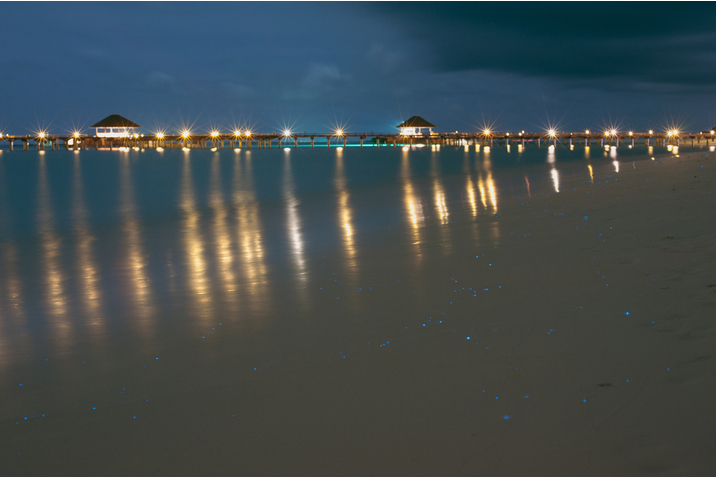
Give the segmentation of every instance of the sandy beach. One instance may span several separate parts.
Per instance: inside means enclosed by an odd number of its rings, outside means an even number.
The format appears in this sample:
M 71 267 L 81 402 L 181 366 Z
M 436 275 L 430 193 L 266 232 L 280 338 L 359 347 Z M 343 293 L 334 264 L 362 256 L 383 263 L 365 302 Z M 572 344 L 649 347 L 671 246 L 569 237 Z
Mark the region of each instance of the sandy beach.
M 491 194 L 491 169 L 472 169 L 446 178 L 432 173 L 419 181 L 404 167 L 395 186 L 369 184 L 349 187 L 342 161 L 336 163 L 330 202 L 302 185 L 307 179 L 286 174 L 291 160 L 284 161 L 276 199 L 257 206 L 256 191 L 244 183 L 249 169 L 207 168 L 206 176 L 190 176 L 186 164 L 167 177 L 179 184 L 180 213 L 154 215 L 135 214 L 138 190 L 150 190 L 138 180 L 117 183 L 117 225 L 90 222 L 92 240 L 82 241 L 80 209 L 72 208 L 72 227 L 41 229 L 37 246 L 5 243 L 0 307 L 0 466 L 2 475 L 370 475 L 615 476 L 654 475 L 704 476 L 716 473 L 716 359 L 716 222 L 715 217 L 716 153 L 703 151 L 642 160 L 578 165 L 525 187 L 521 178 Z M 13 302 L 13 272 L 34 249 L 39 255 L 36 287 L 26 278 L 23 304 Z M 21 317 L 32 314 L 34 300 L 46 304 L 41 326 Z M 87 263 L 62 258 L 51 240 L 72 233 L 58 242 Z M 211 186 L 213 179 L 236 185 L 232 194 Z M 104 268 L 95 264 L 114 254 L 127 258 Z M 267 254 L 277 237 L 286 237 L 281 253 Z M 52 281 L 66 267 L 72 279 Z M 332 233 L 322 231 L 327 216 L 335 225 Z M 177 235 L 162 228 L 164 222 L 177 224 Z M 377 212 L 393 207 L 400 220 Z M 94 285 L 103 300 L 86 298 Z M 319 238 L 304 244 L 306 229 Z

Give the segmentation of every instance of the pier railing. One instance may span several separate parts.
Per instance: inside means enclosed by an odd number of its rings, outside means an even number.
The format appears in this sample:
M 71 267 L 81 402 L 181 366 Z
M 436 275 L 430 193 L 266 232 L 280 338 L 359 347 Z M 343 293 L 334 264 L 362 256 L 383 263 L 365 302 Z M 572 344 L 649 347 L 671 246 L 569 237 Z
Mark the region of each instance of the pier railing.
M 371 133 L 300 133 L 280 134 L 276 133 L 224 134 L 219 133 L 168 135 L 139 134 L 125 137 L 100 137 L 80 134 L 64 135 L 45 134 L 35 135 L 15 135 L 1 134 L 0 147 L 7 141 L 10 150 L 14 150 L 16 143 L 21 143 L 23 149 L 54 150 L 149 148 L 212 149 L 216 148 L 327 147 L 365 146 L 378 147 L 433 146 L 507 145 L 511 144 L 524 146 L 531 145 L 589 145 L 593 144 L 619 146 L 627 144 L 634 146 L 639 139 L 648 145 L 664 145 L 699 144 L 703 142 L 708 145 L 716 142 L 716 136 L 713 131 L 690 133 L 668 132 L 588 133 L 584 132 L 547 134 L 543 133 L 512 132 L 473 133 L 469 132 L 435 133 L 424 135 L 405 135 L 398 133 Z

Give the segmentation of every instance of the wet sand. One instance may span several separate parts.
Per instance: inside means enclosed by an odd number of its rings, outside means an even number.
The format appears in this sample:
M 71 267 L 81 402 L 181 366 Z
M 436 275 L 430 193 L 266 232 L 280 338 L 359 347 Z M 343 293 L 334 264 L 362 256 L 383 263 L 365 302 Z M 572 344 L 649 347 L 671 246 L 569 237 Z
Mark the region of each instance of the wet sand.
M 501 196 L 491 213 L 489 186 L 472 177 L 478 200 L 466 193 L 462 212 L 441 218 L 441 181 L 426 181 L 435 200 L 420 213 L 410 198 L 417 186 L 403 175 L 402 189 L 406 214 L 415 219 L 391 230 L 362 236 L 371 246 L 356 246 L 350 227 L 356 219 L 339 168 L 336 173 L 336 220 L 341 224 L 340 247 L 305 250 L 289 236 L 285 280 L 270 282 L 270 297 L 240 320 L 225 310 L 247 308 L 268 284 L 254 278 L 233 304 L 228 297 L 219 314 L 202 287 L 215 287 L 231 298 L 232 266 L 215 270 L 221 280 L 208 283 L 203 255 L 222 255 L 222 243 L 198 240 L 192 183 L 183 188 L 184 227 L 177 246 L 194 257 L 187 272 L 193 285 L 185 304 L 200 321 L 157 336 L 139 311 L 151 317 L 172 285 L 155 283 L 132 263 L 151 250 L 125 249 L 133 281 L 154 288 L 127 290 L 128 298 L 141 305 L 131 315 L 147 344 L 133 343 L 128 351 L 121 342 L 68 360 L 29 365 L 13 374 L 24 386 L 4 382 L 0 425 L 1 475 L 540 475 L 563 476 L 712 475 L 716 470 L 716 411 L 713 406 L 716 384 L 715 153 L 693 153 L 622 164 L 593 175 L 567 175 L 514 196 Z M 287 224 L 297 230 L 313 226 L 316 216 L 291 213 L 293 184 L 284 184 Z M 124 190 L 125 237 L 134 234 L 130 194 Z M 252 258 L 265 247 L 246 237 L 234 238 Z M 221 207 L 217 204 L 210 223 L 215 237 L 222 237 Z M 44 251 L 47 262 L 54 261 L 51 233 Z M 248 229 L 255 219 L 248 208 L 242 219 Z M 261 260 L 245 273 L 261 277 Z M 161 311 L 182 316 L 184 305 Z M 92 274 L 86 274 L 85 286 L 92 286 Z M 303 280 L 310 294 L 295 285 Z M 56 327 L 63 330 L 59 309 Z

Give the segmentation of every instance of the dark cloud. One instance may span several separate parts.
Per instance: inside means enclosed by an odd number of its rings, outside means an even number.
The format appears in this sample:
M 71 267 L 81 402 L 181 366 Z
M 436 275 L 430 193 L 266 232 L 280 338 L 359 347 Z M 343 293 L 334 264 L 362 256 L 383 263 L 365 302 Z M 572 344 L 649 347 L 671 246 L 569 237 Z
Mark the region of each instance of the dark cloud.
M 425 3 L 417 2 L 406 8 L 404 4 L 387 3 L 371 4 L 372 8 L 385 15 L 430 53 L 430 64 L 434 72 L 482 70 L 592 82 L 634 82 L 678 84 L 692 86 L 710 84 L 716 71 L 716 32 L 712 26 L 716 5 L 712 3 L 612 3 L 553 2 Z

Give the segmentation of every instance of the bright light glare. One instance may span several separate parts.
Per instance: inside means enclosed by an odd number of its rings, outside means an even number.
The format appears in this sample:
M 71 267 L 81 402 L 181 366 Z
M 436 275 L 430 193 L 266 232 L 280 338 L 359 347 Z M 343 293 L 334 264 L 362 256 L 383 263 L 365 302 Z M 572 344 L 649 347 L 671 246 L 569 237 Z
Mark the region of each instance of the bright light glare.
M 556 132 L 554 129 L 550 129 L 548 132 L 549 136 L 555 136 Z
M 80 135 L 79 132 L 74 132 L 73 135 L 73 137 L 78 138 L 79 138 Z
M 490 134 L 490 130 L 489 129 L 485 129 L 484 132 L 485 135 L 489 135 Z
M 164 133 L 160 132 L 156 133 L 156 138 L 161 139 L 165 138 L 164 137 Z
M 629 134 L 629 136 L 633 136 L 633 132 L 631 131 L 627 134 Z
M 41 138 L 45 138 L 45 133 L 43 132 L 41 132 L 37 135 Z
M 218 137 L 219 133 L 218 131 L 212 131 L 211 134 L 212 137 Z
M 590 130 L 587 129 L 585 132 L 585 134 L 590 134 Z
M 653 135 L 653 130 L 649 130 L 649 134 L 652 135 Z
M 235 136 L 239 136 L 241 135 L 241 131 L 239 130 L 235 130 L 234 133 Z
M 612 129 L 610 132 L 611 135 L 614 136 L 618 133 L 617 132 L 615 129 Z
M 288 137 L 291 135 L 291 131 L 289 130 L 284 130 L 283 135 L 283 136 Z
M 184 138 L 188 138 L 190 136 L 190 132 L 188 130 L 184 130 L 182 134 L 183 139 Z
M 339 130 L 336 130 L 335 134 L 338 136 L 342 136 L 343 134 L 343 130 L 341 129 L 337 129 Z

